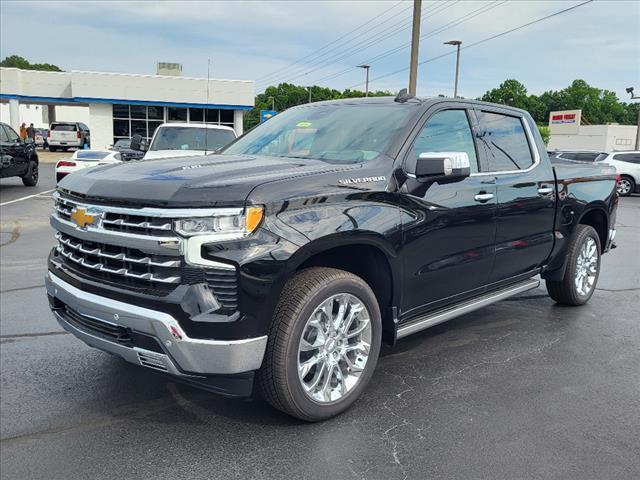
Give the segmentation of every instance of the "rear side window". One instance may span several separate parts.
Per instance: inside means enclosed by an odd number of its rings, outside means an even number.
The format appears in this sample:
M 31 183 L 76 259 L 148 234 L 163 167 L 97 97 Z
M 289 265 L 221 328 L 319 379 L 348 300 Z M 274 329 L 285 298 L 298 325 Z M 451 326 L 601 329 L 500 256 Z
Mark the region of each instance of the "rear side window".
M 77 130 L 77 126 L 74 124 L 65 124 L 55 123 L 51 125 L 51 130 L 56 131 L 63 131 L 74 132 Z
M 469 158 L 471 172 L 474 173 L 478 171 L 477 157 L 471 128 L 465 110 L 445 110 L 435 114 L 428 120 L 415 140 L 406 163 L 407 171 L 414 172 L 417 159 L 421 153 L 432 152 L 466 152 Z
M 485 168 L 491 172 L 521 170 L 529 168 L 534 162 L 531 150 L 521 118 L 483 111 L 478 113 L 478 146 L 484 151 L 488 164 Z
M 87 150 L 89 151 L 79 151 L 76 155 L 76 159 L 81 160 L 98 160 L 103 159 L 108 156 L 111 152 L 103 152 L 93 151 Z
M 0 141 L 3 142 L 8 142 L 9 140 L 9 138 L 3 125 L 0 125 Z
M 615 160 L 636 164 L 640 164 L 640 153 L 633 153 L 629 154 L 617 154 L 613 156 L 614 161 Z

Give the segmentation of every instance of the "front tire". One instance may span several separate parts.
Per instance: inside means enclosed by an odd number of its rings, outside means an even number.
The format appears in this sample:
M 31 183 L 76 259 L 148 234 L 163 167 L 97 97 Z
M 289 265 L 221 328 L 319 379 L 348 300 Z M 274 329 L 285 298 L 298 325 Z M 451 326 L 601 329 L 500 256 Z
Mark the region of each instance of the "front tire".
M 265 400 L 278 409 L 296 418 L 307 421 L 318 421 L 330 418 L 343 412 L 353 404 L 365 388 L 374 371 L 380 351 L 382 326 L 380 310 L 375 296 L 370 287 L 359 276 L 338 269 L 314 267 L 299 272 L 288 281 L 281 294 L 270 329 L 268 343 L 262 368 L 258 374 L 258 388 Z
M 632 194 L 635 190 L 636 186 L 634 179 L 628 176 L 623 175 L 617 183 L 616 187 L 617 193 L 618 191 L 619 196 L 628 196 Z
M 22 178 L 23 185 L 30 187 L 33 187 L 37 185 L 39 176 L 38 167 L 38 163 L 34 161 L 31 161 L 28 168 L 27 173 Z
M 50 145 L 48 148 L 49 152 L 53 152 L 52 153 L 56 152 L 57 148 L 58 147 L 52 146 Z
M 562 280 L 558 281 L 546 280 L 547 290 L 552 299 L 560 304 L 574 306 L 582 305 L 588 302 L 595 290 L 600 270 L 601 247 L 599 236 L 593 227 L 580 224 L 577 228 L 574 236 L 570 243 L 567 254 L 568 256 L 566 268 Z

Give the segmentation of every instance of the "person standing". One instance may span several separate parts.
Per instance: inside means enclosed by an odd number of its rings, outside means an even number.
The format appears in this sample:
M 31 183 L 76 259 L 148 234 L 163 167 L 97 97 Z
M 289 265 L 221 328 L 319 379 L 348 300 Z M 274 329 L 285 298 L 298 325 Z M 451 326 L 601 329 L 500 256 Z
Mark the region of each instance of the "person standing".
M 20 138 L 23 142 L 27 137 L 27 132 L 26 123 L 22 123 L 19 133 Z
M 34 127 L 33 123 L 31 123 L 29 127 L 26 129 L 28 138 L 31 138 L 34 144 L 35 144 L 36 130 Z

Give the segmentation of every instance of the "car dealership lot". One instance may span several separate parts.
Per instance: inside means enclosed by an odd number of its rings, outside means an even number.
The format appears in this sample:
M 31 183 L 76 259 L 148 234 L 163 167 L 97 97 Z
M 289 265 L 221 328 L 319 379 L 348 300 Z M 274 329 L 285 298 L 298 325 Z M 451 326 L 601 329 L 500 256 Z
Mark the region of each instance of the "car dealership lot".
M 619 248 L 604 256 L 599 288 L 590 303 L 580 308 L 556 307 L 542 288 L 480 310 L 406 339 L 394 349 L 386 349 L 366 394 L 344 415 L 320 424 L 305 424 L 291 419 L 260 402 L 228 400 L 178 384 L 89 347 L 61 330 L 48 309 L 43 283 L 46 255 L 55 242 L 48 224 L 54 165 L 42 165 L 40 184 L 34 189 L 24 188 L 19 178 L 0 181 L 0 201 L 2 205 L 0 250 L 1 284 L 0 357 L 1 365 L 0 442 L 1 478 L 356 478 L 506 478 L 638 478 L 640 474 L 640 416 L 640 324 L 637 319 L 640 296 L 640 196 L 621 199 L 617 223 Z

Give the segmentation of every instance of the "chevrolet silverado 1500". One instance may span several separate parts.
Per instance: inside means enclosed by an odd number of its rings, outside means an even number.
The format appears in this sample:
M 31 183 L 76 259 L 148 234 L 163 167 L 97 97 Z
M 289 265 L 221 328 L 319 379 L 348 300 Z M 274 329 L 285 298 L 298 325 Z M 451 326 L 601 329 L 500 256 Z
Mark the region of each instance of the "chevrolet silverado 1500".
M 551 165 L 533 119 L 523 110 L 462 99 L 418 99 L 402 94 L 395 98 L 368 98 L 310 104 L 288 109 L 240 137 L 218 154 L 125 163 L 77 172 L 60 182 L 51 221 L 59 242 L 50 255 L 46 286 L 51 307 L 60 325 L 86 343 L 146 368 L 224 395 L 248 396 L 255 390 L 276 408 L 307 421 L 323 420 L 344 411 L 359 397 L 374 372 L 382 341 L 392 345 L 410 334 L 538 286 L 542 278 L 551 297 L 560 304 L 582 305 L 595 293 L 602 253 L 613 247 L 617 194 L 614 168 L 599 164 Z

